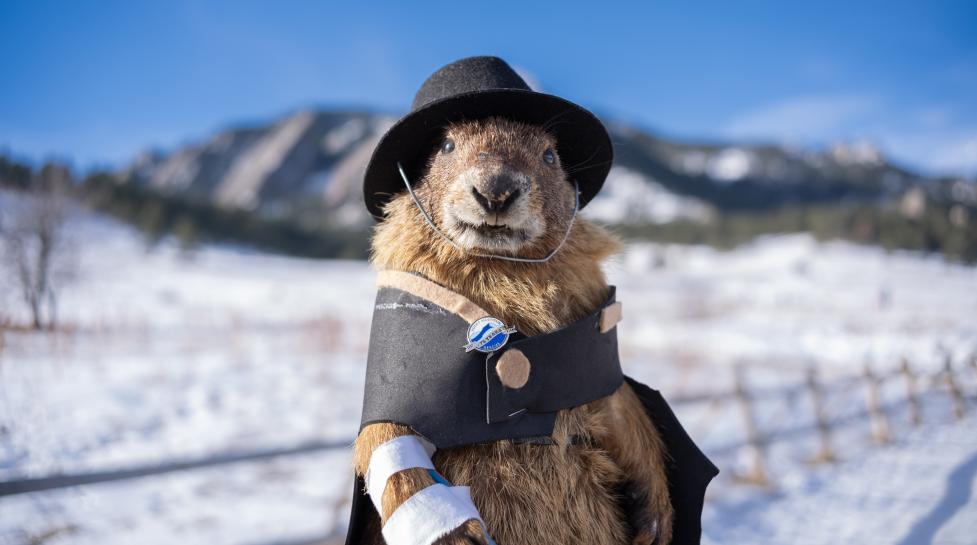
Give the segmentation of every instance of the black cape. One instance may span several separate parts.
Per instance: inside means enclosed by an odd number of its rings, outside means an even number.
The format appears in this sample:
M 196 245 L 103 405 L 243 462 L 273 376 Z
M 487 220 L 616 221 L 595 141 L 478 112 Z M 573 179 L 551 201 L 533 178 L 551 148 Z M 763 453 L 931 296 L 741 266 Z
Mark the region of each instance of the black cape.
M 486 314 L 461 296 L 421 278 L 401 273 L 381 273 L 371 335 L 361 427 L 378 422 L 393 422 L 409 426 L 440 449 L 499 440 L 531 440 L 551 435 L 557 412 L 610 395 L 626 381 L 638 396 L 665 444 L 668 460 L 666 470 L 674 516 L 672 544 L 689 545 L 700 543 L 702 504 L 706 486 L 719 471 L 690 439 L 660 393 L 622 374 L 619 361 L 615 328 L 601 332 L 602 311 L 614 302 L 614 287 L 599 310 L 558 331 L 531 337 L 513 332 L 504 346 L 491 353 L 464 350 L 471 321 Z M 372 544 L 380 527 L 377 512 L 365 492 L 361 477 L 356 479 L 346 545 Z M 532 362 L 527 383 L 519 389 L 505 388 L 494 371 L 501 354 L 516 347 Z

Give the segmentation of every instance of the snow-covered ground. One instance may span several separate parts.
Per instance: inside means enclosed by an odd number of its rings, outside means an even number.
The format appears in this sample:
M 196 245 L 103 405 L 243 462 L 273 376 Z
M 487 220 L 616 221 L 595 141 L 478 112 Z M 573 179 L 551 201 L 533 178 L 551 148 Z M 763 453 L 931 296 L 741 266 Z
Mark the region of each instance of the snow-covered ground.
M 286 447 L 314 439 L 352 439 L 357 427 L 374 276 L 366 263 L 285 258 L 226 247 L 205 247 L 189 255 L 167 241 L 150 252 L 134 231 L 108 220 L 81 215 L 70 230 L 78 245 L 78 276 L 61 295 L 62 333 L 43 334 L 6 331 L 0 353 L 0 480 L 107 469 L 265 448 Z M 877 369 L 893 369 L 904 355 L 919 369 L 930 371 L 942 364 L 941 348 L 961 359 L 977 346 L 977 270 L 930 258 L 796 236 L 769 237 L 728 253 L 702 247 L 633 245 L 607 269 L 626 308 L 620 335 L 627 372 L 672 396 L 731 388 L 734 364 L 746 364 L 748 383 L 762 388 L 799 384 L 806 366 L 817 363 L 825 380 L 859 373 L 867 360 Z M 731 404 L 677 405 L 679 417 L 725 472 L 711 490 L 704 521 L 708 542 L 755 544 L 846 542 L 896 543 L 916 525 L 939 524 L 938 543 L 965 543 L 974 533 L 977 510 L 971 500 L 944 519 L 925 517 L 943 501 L 942 488 L 952 474 L 954 494 L 974 485 L 967 464 L 977 452 L 974 418 L 953 425 L 947 397 L 935 391 L 924 396 L 924 429 L 910 430 L 903 407 L 892 410 L 894 446 L 873 447 L 864 426 L 851 425 L 835 435 L 841 465 L 808 466 L 816 444 L 809 433 L 771 447 L 767 464 L 777 486 L 769 492 L 736 485 L 732 476 L 745 467 L 738 451 L 727 447 L 742 440 L 739 415 Z M 340 450 L 0 498 L 0 544 L 167 543 L 253 545 L 301 541 L 343 531 L 350 483 L 348 451 Z M 774 432 L 810 421 L 806 400 L 790 397 L 757 401 L 760 428 Z M 826 406 L 839 416 L 861 408 L 864 396 L 857 385 L 829 391 Z M 10 282 L 0 282 L 0 313 L 18 322 L 27 319 Z M 883 389 L 883 399 L 897 400 L 901 391 L 896 384 Z M 975 380 L 968 378 L 962 385 L 972 395 Z M 927 457 L 933 443 L 941 452 Z
M 872 452 L 843 464 L 829 473 L 806 479 L 771 496 L 762 496 L 748 501 L 719 498 L 709 506 L 712 512 L 722 512 L 724 517 L 706 528 L 707 543 L 822 545 L 842 543 L 864 544 L 921 545 L 925 544 L 968 545 L 977 542 L 977 502 L 974 491 L 977 480 L 977 416 L 959 423 L 930 426 L 910 433 L 895 444 Z

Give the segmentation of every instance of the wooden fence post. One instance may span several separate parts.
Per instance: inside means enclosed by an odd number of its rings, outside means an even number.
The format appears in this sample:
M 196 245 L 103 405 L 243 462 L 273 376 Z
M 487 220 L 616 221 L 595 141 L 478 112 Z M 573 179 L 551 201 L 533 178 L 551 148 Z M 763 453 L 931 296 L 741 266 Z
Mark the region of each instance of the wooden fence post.
M 965 411 L 965 401 L 961 390 L 956 381 L 952 361 L 952 355 L 948 350 L 945 355 L 944 364 L 944 379 L 949 393 L 953 401 L 953 411 L 955 419 L 959 420 L 963 418 Z
M 880 396 L 880 378 L 873 372 L 870 362 L 866 361 L 864 369 L 864 378 L 866 385 L 866 405 L 870 418 L 872 439 L 877 443 L 886 443 L 890 441 L 889 425 L 886 413 L 881 407 Z
M 0 356 L 2 356 L 4 351 L 5 345 L 5 335 L 7 330 L 11 324 L 11 320 L 8 318 L 0 315 Z
M 977 348 L 971 354 L 969 358 L 969 365 L 974 375 L 974 378 L 977 379 Z
M 740 407 L 746 436 L 746 453 L 749 459 L 747 473 L 736 476 L 738 481 L 763 487 L 769 487 L 770 483 L 765 464 L 765 441 L 758 428 L 755 417 L 752 398 L 746 387 L 744 376 L 744 368 L 738 364 L 734 369 L 735 388 L 734 393 Z
M 837 458 L 832 447 L 830 421 L 827 416 L 824 407 L 823 392 L 818 379 L 818 371 L 816 365 L 812 365 L 807 369 L 806 378 L 806 384 L 813 406 L 814 418 L 819 440 L 819 450 L 811 461 L 813 463 L 826 463 L 835 462 Z
M 913 426 L 918 426 L 922 421 L 922 414 L 918 395 L 917 378 L 911 367 L 908 359 L 903 356 L 901 364 L 901 372 L 906 382 L 906 390 L 908 410 L 910 422 Z

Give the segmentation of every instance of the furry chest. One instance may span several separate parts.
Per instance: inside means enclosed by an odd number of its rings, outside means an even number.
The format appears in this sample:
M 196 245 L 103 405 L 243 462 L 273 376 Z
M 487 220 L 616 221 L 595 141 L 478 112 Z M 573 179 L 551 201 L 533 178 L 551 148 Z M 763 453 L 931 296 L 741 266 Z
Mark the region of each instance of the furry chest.
M 573 544 L 577 543 L 614 545 L 628 543 L 629 529 L 626 525 L 617 491 L 626 476 L 609 454 L 594 444 L 567 444 L 559 431 L 556 445 L 514 444 L 508 441 L 449 449 L 436 453 L 435 462 L 450 481 L 471 487 L 473 499 L 498 542 L 513 545 Z M 556 427 L 575 432 L 586 432 L 578 418 L 562 418 L 564 414 L 587 410 L 580 408 L 561 412 Z

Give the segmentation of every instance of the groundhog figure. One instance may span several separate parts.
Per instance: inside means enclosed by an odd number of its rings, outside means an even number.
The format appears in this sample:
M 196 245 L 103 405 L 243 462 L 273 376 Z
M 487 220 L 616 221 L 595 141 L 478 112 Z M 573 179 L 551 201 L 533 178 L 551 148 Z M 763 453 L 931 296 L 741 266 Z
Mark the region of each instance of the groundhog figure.
M 380 274 L 368 369 L 363 426 L 355 444 L 353 461 L 357 482 L 347 544 L 425 545 L 429 543 L 523 545 L 699 543 L 702 494 L 716 470 L 685 434 L 658 393 L 620 374 L 615 325 L 622 315 L 599 265 L 621 245 L 608 231 L 575 215 L 597 193 L 610 167 L 612 149 L 605 129 L 591 113 L 560 98 L 534 92 L 501 58 L 475 57 L 452 63 L 431 76 L 418 94 L 411 114 L 396 124 L 379 144 L 367 171 L 365 190 L 368 208 L 380 222 L 372 240 L 372 261 Z

